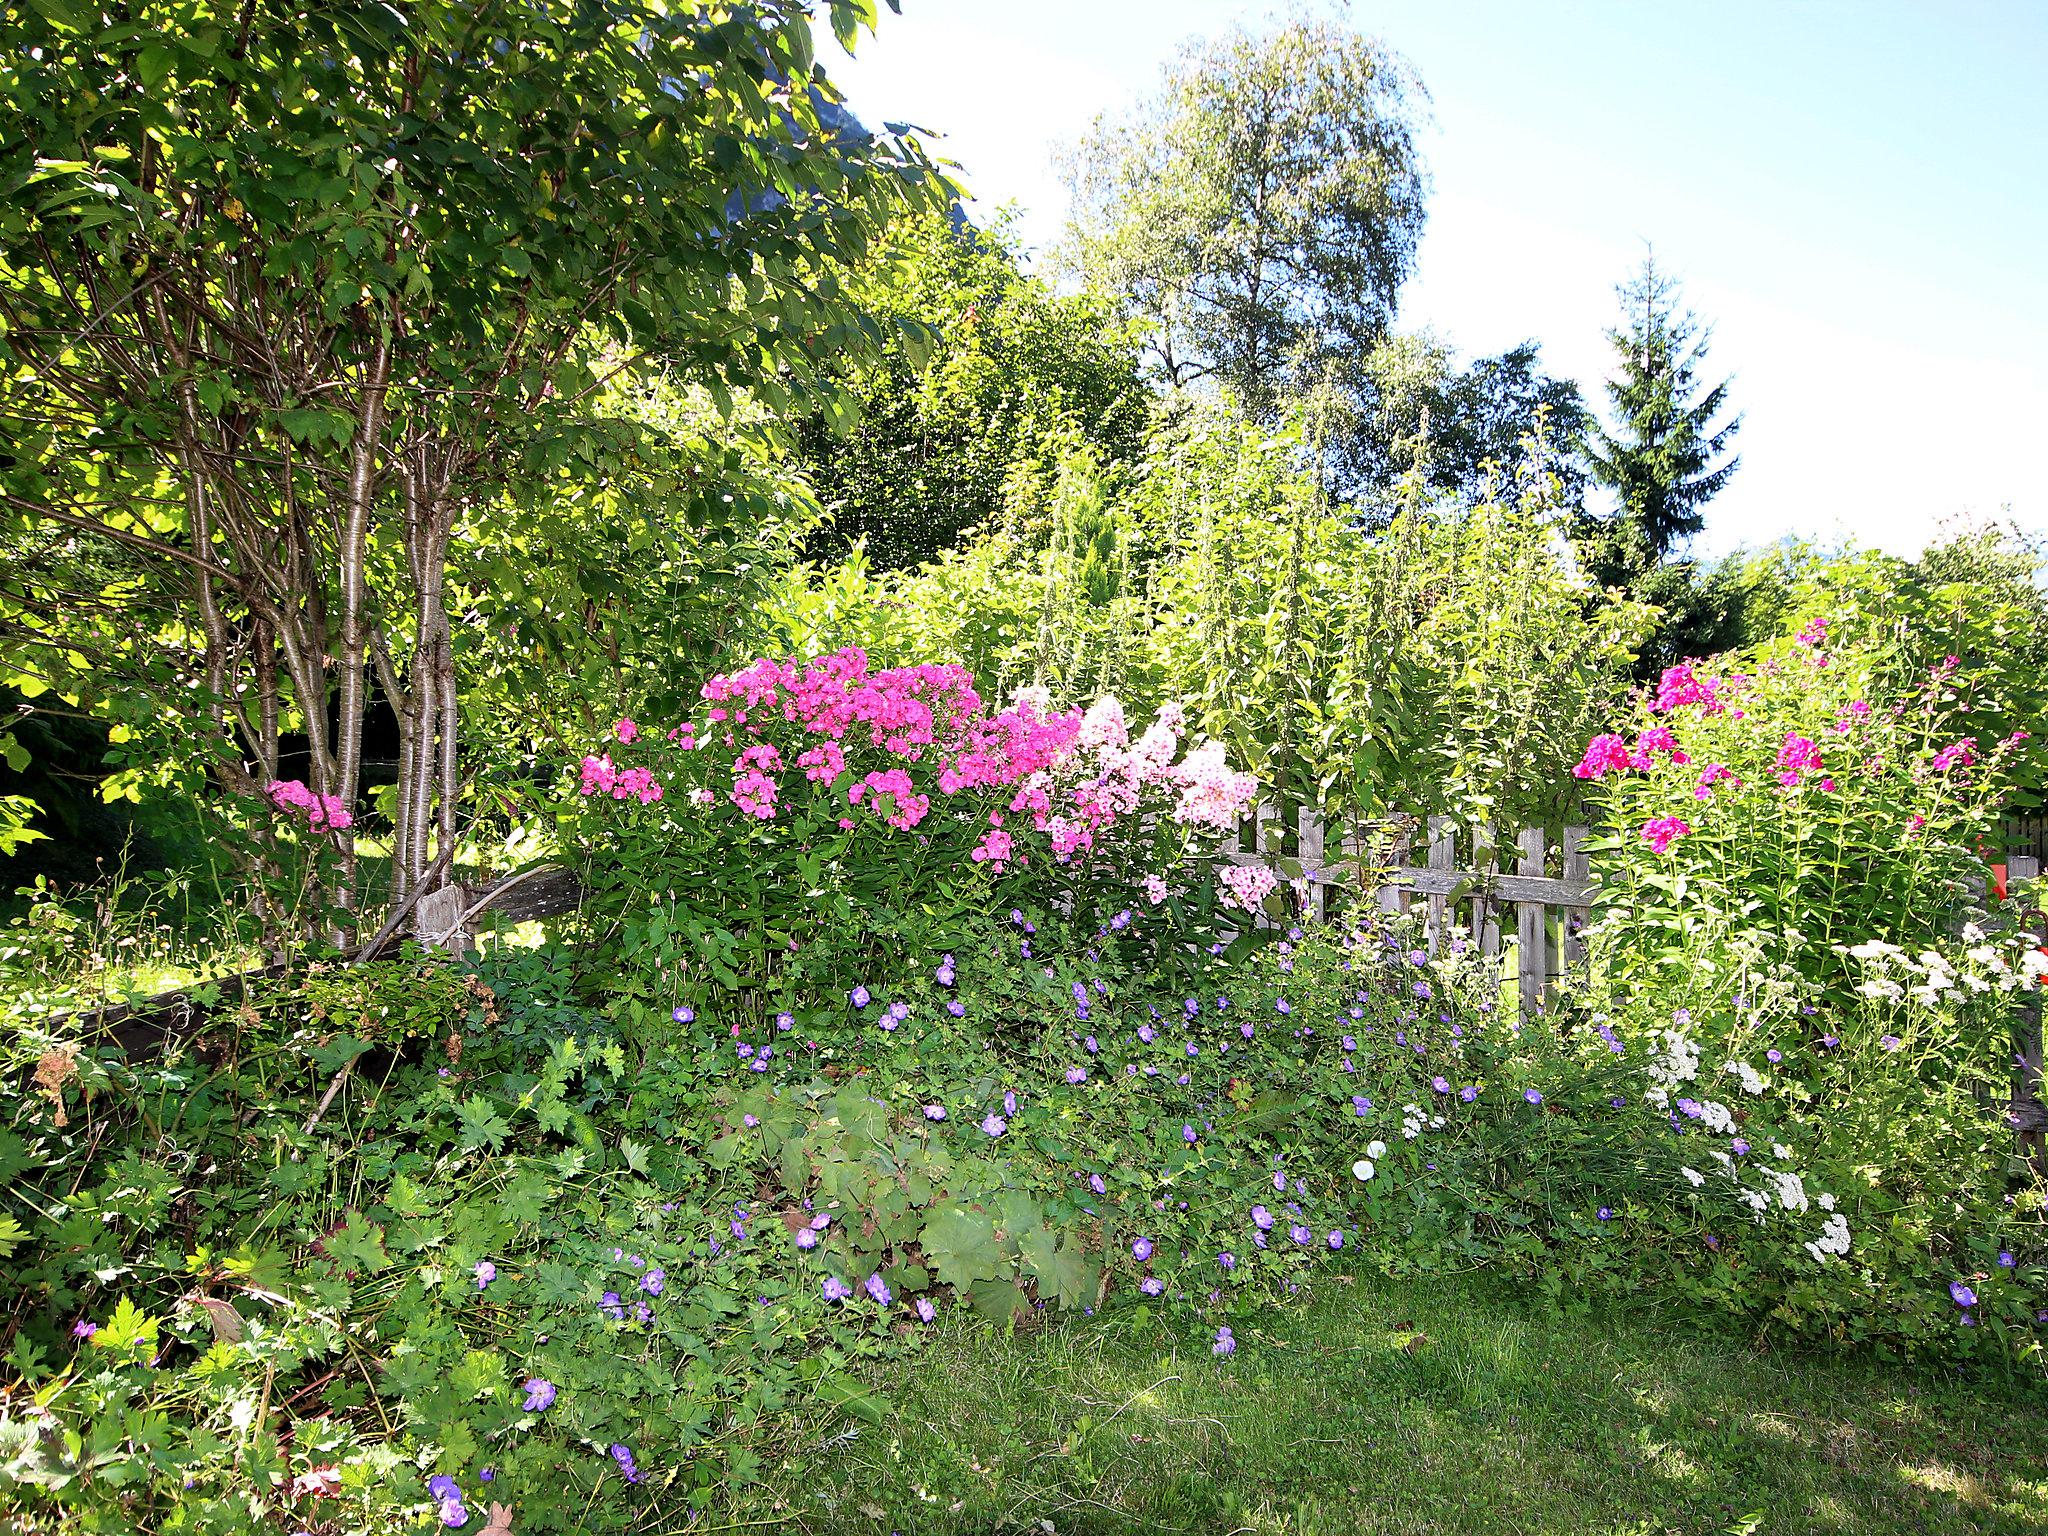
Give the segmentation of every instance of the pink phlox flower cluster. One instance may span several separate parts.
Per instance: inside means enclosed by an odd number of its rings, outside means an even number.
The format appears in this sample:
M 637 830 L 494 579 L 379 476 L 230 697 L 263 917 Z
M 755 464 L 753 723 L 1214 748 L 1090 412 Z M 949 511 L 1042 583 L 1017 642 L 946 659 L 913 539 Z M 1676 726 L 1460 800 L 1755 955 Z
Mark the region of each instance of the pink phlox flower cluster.
M 1667 816 L 1646 821 L 1640 829 L 1640 835 L 1658 855 L 1664 853 L 1676 838 L 1691 834 L 1692 828 L 1682 818 Z
M 1167 884 L 1162 876 L 1155 873 L 1145 877 L 1141 884 L 1148 901 L 1152 905 L 1158 905 L 1165 901 L 1169 893 Z
M 800 754 L 796 759 L 797 765 L 805 771 L 806 778 L 814 782 L 828 783 L 837 779 L 846 769 L 844 754 L 838 742 L 829 740 Z
M 1822 767 L 1821 755 L 1817 745 L 1812 739 L 1793 733 L 1787 733 L 1776 760 L 1779 782 L 1786 787 L 1797 786 L 1806 774 L 1820 771 Z
M 1176 821 L 1218 831 L 1227 831 L 1235 827 L 1256 796 L 1258 786 L 1255 774 L 1233 771 L 1227 764 L 1222 743 L 1211 740 L 1189 752 L 1175 771 L 1174 780 L 1181 793 L 1173 814 Z
M 613 732 L 617 740 L 623 744 L 633 744 L 639 736 L 639 729 L 636 723 L 629 718 L 622 718 L 614 724 Z
M 274 808 L 281 813 L 295 813 L 303 817 L 311 831 L 340 831 L 353 826 L 353 817 L 340 798 L 330 795 L 317 795 L 300 780 L 276 781 L 267 787 L 266 794 Z
M 967 729 L 952 757 L 940 768 L 939 787 L 948 795 L 979 786 L 1002 786 L 1029 780 L 1065 762 L 1074 750 L 1084 720 L 1079 711 L 1052 713 L 1033 698 L 1021 698 L 1017 703 Z
M 1623 771 L 1632 766 L 1632 755 L 1625 738 L 1611 733 L 1603 733 L 1593 737 L 1589 742 L 1580 762 L 1573 770 L 1574 776 L 1581 779 L 1598 779 L 1606 773 Z
M 1131 777 L 1144 785 L 1168 782 L 1179 746 L 1180 731 L 1166 722 L 1163 710 L 1161 717 L 1146 730 L 1130 753 L 1126 768 Z
M 870 743 L 907 760 L 919 760 L 929 746 L 951 740 L 978 714 L 981 702 L 966 667 L 930 664 L 870 672 L 866 652 L 850 647 L 802 665 L 764 658 L 739 671 L 714 676 L 704 684 L 700 695 L 715 706 L 739 704 L 736 710 L 713 707 L 710 720 L 746 724 L 749 711 L 777 706 L 785 719 L 813 734 L 840 741 L 857 725 L 867 725 Z M 748 727 L 758 733 L 758 721 Z
M 649 769 L 642 767 L 620 770 L 608 755 L 584 756 L 581 766 L 580 793 L 585 796 L 606 795 L 619 800 L 637 799 L 642 805 L 657 802 L 663 798 L 663 789 Z
M 1012 856 L 1014 845 L 1012 835 L 996 827 L 986 833 L 969 855 L 971 861 L 979 863 L 985 862 L 997 869 L 1004 867 Z
M 1660 678 L 1650 706 L 1659 713 L 1669 713 L 1688 706 L 1698 705 L 1708 714 L 1719 713 L 1725 706 L 1719 695 L 1723 682 L 1719 679 L 1698 677 L 1689 662 L 1666 668 Z
M 1705 765 L 1694 787 L 1693 794 L 1696 799 L 1704 801 L 1711 798 L 1714 785 L 1725 782 L 1732 788 L 1741 788 L 1742 781 L 1726 765 L 1716 762 Z
M 1796 643 L 1805 647 L 1818 647 L 1825 643 L 1827 637 L 1828 621 L 1824 618 L 1814 618 L 1796 637 Z
M 1945 748 L 1934 757 L 1931 767 L 1936 773 L 1945 772 L 1954 767 L 1968 767 L 1976 762 L 1976 737 L 1966 737 Z
M 1086 820 L 1062 816 L 1052 816 L 1042 829 L 1048 833 L 1055 856 L 1063 862 L 1070 860 L 1075 853 L 1091 849 L 1094 843 L 1092 826 Z
M 1278 884 L 1276 875 L 1265 866 L 1229 864 L 1220 869 L 1219 879 L 1226 891 L 1225 904 L 1246 911 L 1256 911 Z
M 913 828 L 925 818 L 930 808 L 929 798 L 916 793 L 914 783 L 906 770 L 898 768 L 870 772 L 848 790 L 848 804 L 857 805 L 870 796 L 878 812 L 889 826 L 902 830 Z
M 762 741 L 743 749 L 733 763 L 734 787 L 731 794 L 732 803 L 745 813 L 761 820 L 773 820 L 779 785 L 773 776 L 781 767 L 780 753 L 774 745 Z
M 1105 748 L 1120 751 L 1129 745 L 1129 733 L 1121 702 L 1113 696 L 1104 696 L 1090 707 L 1083 719 L 1076 744 L 1084 750 L 1101 751 Z
M 1672 732 L 1668 728 L 1654 727 L 1640 733 L 1635 747 L 1628 757 L 1629 766 L 1643 770 L 1653 768 L 1657 753 L 1667 754 L 1674 764 L 1684 765 L 1690 762 L 1689 755 L 1682 750 Z

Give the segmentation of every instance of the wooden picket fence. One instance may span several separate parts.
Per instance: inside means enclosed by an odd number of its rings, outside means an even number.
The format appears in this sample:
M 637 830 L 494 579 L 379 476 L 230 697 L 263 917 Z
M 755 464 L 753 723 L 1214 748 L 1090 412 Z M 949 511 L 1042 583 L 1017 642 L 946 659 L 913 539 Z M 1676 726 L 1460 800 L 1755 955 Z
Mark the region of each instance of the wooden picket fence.
M 2048 815 L 2037 813 L 2004 817 L 2000 829 L 2000 848 L 2006 857 L 2032 858 L 2037 868 L 2048 864 Z
M 1593 890 L 1587 826 L 1567 825 L 1554 848 L 1544 828 L 1526 826 L 1504 840 L 1493 826 L 1474 827 L 1465 843 L 1469 861 L 1461 867 L 1459 831 L 1447 817 L 1396 819 L 1383 830 L 1344 833 L 1333 840 L 1321 816 L 1305 808 L 1288 817 L 1262 805 L 1248 821 L 1238 849 L 1225 855 L 1236 863 L 1267 866 L 1281 879 L 1300 882 L 1305 909 L 1329 917 L 1338 903 L 1362 896 L 1383 912 L 1407 913 L 1421 903 L 1427 946 L 1435 954 L 1455 927 L 1464 929 L 1487 957 L 1498 957 L 1512 932 L 1518 995 L 1525 1014 L 1540 1012 L 1547 993 L 1584 954 L 1580 933 L 1590 919 Z
M 1565 825 L 1554 844 L 1543 827 L 1524 827 L 1507 840 L 1489 825 L 1472 828 L 1462 847 L 1459 832 L 1449 818 L 1394 818 L 1386 828 L 1332 835 L 1320 816 L 1305 808 L 1290 814 L 1262 804 L 1242 826 L 1237 848 L 1223 855 L 1234 863 L 1266 867 L 1300 894 L 1304 911 L 1327 918 L 1362 900 L 1385 912 L 1411 912 L 1421 903 L 1428 949 L 1435 954 L 1455 927 L 1472 936 L 1485 956 L 1498 957 L 1512 931 L 1517 995 L 1524 1018 L 1536 1017 L 1565 973 L 1584 959 L 1583 932 L 1596 897 L 1587 826 Z M 2013 1079 L 2004 1114 L 2017 1136 L 2019 1153 L 2048 1177 L 2048 1105 L 2044 1105 L 2042 998 L 2036 993 L 2020 998 L 2014 1020 Z M 2008 879 L 2012 884 L 2039 878 L 2041 855 L 2023 851 L 2031 824 L 2017 817 L 2002 828 Z

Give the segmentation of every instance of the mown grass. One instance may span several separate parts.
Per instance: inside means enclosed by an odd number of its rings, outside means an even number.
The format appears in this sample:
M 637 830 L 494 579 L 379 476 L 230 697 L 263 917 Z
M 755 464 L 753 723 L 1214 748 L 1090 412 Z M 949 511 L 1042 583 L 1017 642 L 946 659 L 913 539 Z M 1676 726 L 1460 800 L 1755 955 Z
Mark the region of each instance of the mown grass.
M 940 1533 L 1057 1532 L 1427 1533 L 1606 1536 L 1739 1532 L 1908 1533 L 2048 1531 L 2048 1407 L 2040 1397 L 1854 1361 L 1752 1351 L 1740 1339 L 1637 1310 L 1568 1315 L 1533 1308 L 1485 1283 L 1359 1281 L 1329 1285 L 1314 1303 L 1237 1327 L 1238 1354 L 1218 1360 L 1202 1338 L 1171 1338 L 1134 1310 L 1014 1338 L 963 1323 L 883 1384 L 894 1409 L 882 1425 L 808 1447 L 775 1478 L 776 1519 L 813 1531 Z

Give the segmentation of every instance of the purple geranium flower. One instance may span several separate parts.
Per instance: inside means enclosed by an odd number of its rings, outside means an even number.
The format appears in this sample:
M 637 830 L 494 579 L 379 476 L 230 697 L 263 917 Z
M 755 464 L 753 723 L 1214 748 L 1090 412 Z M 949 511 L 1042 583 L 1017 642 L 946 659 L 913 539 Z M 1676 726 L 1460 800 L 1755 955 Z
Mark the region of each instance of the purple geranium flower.
M 1223 1326 L 1218 1329 L 1215 1341 L 1212 1347 L 1212 1353 L 1219 1356 L 1226 1356 L 1234 1353 L 1237 1345 L 1229 1327 Z
M 477 1289 L 481 1292 L 497 1277 L 496 1265 L 487 1259 L 476 1264 L 473 1268 Z
M 1150 1239 L 1141 1237 L 1132 1243 L 1131 1248 L 1134 1258 L 1141 1262 L 1149 1261 L 1154 1251 L 1154 1245 Z
M 1975 1305 L 1978 1299 L 1976 1294 L 1972 1288 L 1960 1281 L 1950 1283 L 1949 1292 L 1954 1302 L 1960 1307 L 1966 1308 Z
M 642 1481 L 642 1474 L 638 1471 L 632 1451 L 624 1445 L 615 1443 L 610 1448 L 611 1455 L 629 1484 L 636 1484 Z
M 870 1274 L 864 1283 L 864 1288 L 869 1296 L 880 1305 L 885 1306 L 889 1305 L 893 1299 L 891 1291 L 879 1274 Z
M 825 1300 L 829 1302 L 847 1300 L 853 1295 L 851 1288 L 837 1276 L 827 1276 L 822 1283 L 822 1292 Z
M 980 1123 L 980 1127 L 990 1138 L 1003 1136 L 1007 1128 L 1007 1122 L 1001 1117 L 992 1112 Z
M 557 1388 L 545 1378 L 534 1377 L 523 1383 L 526 1396 L 523 1407 L 526 1412 L 543 1412 L 556 1401 Z

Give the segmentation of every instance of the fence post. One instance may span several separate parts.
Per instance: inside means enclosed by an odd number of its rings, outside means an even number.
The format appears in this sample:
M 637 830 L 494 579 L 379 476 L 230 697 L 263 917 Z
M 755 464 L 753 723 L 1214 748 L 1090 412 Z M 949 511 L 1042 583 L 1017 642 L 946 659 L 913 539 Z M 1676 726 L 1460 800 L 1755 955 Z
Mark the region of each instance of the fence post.
M 1455 834 L 1448 816 L 1433 816 L 1428 819 L 1429 841 L 1427 852 L 1427 868 L 1448 875 L 1455 871 Z M 1448 926 L 1450 911 L 1448 894 L 1433 892 L 1427 897 L 1427 950 L 1432 957 L 1438 953 Z
M 1568 881 L 1583 883 L 1590 879 L 1590 857 L 1585 847 L 1590 829 L 1583 825 L 1567 825 L 1562 832 L 1563 876 Z M 1590 918 L 1590 907 L 1569 907 L 1562 910 L 1560 922 L 1561 946 L 1561 964 L 1567 971 L 1583 962 L 1586 952 L 1580 933 Z
M 2048 1106 L 2043 1099 L 2043 987 L 2035 986 L 2022 995 L 2014 1021 L 2014 1062 L 2011 1113 L 2017 1133 L 2017 1151 L 2022 1158 L 2032 1163 L 2037 1174 L 2048 1179 Z M 2011 856 L 2008 861 L 2008 878 L 2011 883 L 2036 879 L 2040 873 L 2040 860 L 2032 856 Z
M 1327 915 L 1327 888 L 1322 879 L 1325 853 L 1325 825 L 1319 811 L 1304 803 L 1297 812 L 1298 852 L 1306 883 L 1304 902 L 1306 915 L 1317 920 Z
M 1484 956 L 1497 957 L 1500 950 L 1500 903 L 1488 893 L 1488 884 L 1498 870 L 1494 827 L 1488 822 L 1474 827 L 1472 832 L 1474 871 L 1478 878 L 1472 901 L 1472 920 L 1475 937 Z
M 1391 835 L 1387 845 L 1388 879 L 1378 890 L 1378 905 L 1381 911 L 1394 916 L 1407 911 L 1407 896 L 1399 882 L 1400 876 L 1407 866 L 1407 856 L 1410 840 L 1409 834 L 1404 831 Z
M 1515 903 L 1518 941 L 1517 965 L 1521 1016 L 1525 1022 L 1532 1020 L 1540 1010 L 1543 992 L 1548 979 L 1546 906 L 1540 901 L 1519 901 Z M 1540 878 L 1544 875 L 1547 840 L 1543 828 L 1524 828 L 1516 841 L 1519 851 L 1518 874 Z

